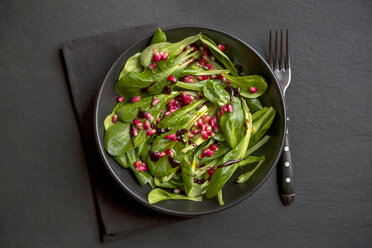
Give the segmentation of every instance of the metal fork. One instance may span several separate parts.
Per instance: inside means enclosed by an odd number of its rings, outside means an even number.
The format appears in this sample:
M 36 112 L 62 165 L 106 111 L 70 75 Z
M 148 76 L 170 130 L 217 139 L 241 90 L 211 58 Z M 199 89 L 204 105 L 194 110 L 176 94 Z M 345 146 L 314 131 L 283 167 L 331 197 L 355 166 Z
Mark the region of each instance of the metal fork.
M 288 29 L 286 29 L 286 54 L 284 58 L 283 51 L 283 31 L 281 28 L 280 33 L 280 54 L 278 57 L 278 30 L 275 31 L 275 58 L 273 63 L 272 48 L 272 32 L 270 29 L 269 40 L 269 64 L 271 68 L 279 83 L 282 90 L 283 96 L 285 96 L 285 92 L 289 85 L 291 80 L 291 75 L 290 60 L 288 46 Z M 278 181 L 279 191 L 281 195 L 282 200 L 285 205 L 289 205 L 294 201 L 295 193 L 293 167 L 290 154 L 289 141 L 288 128 L 285 133 L 284 150 L 283 150 L 280 162 L 278 166 Z M 287 122 L 290 120 L 287 118 Z

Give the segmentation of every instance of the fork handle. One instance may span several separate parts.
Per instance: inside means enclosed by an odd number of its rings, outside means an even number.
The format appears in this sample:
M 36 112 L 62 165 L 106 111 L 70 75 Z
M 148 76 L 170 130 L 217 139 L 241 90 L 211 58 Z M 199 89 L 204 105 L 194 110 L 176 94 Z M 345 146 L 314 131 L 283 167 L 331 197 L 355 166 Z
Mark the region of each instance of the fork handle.
M 280 162 L 278 170 L 279 176 L 278 185 L 279 183 L 279 191 L 282 200 L 285 205 L 289 205 L 294 201 L 295 195 L 294 175 L 292 162 L 290 153 L 289 138 L 288 132 L 286 132 L 284 144 L 284 148 L 282 153 Z

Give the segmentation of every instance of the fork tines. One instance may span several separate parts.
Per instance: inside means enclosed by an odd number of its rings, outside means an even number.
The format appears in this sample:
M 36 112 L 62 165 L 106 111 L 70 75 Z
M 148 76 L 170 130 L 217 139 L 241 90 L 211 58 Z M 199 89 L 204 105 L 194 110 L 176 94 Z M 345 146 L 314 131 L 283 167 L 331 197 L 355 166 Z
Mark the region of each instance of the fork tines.
M 269 64 L 272 70 L 288 70 L 290 66 L 290 62 L 288 46 L 288 29 L 286 29 L 286 55 L 284 59 L 283 52 L 283 29 L 281 29 L 280 32 L 280 54 L 279 56 L 278 53 L 278 30 L 275 30 L 275 53 L 274 57 L 275 59 L 273 64 L 272 47 L 272 30 L 270 30 L 269 37 Z M 279 57 L 280 55 L 280 65 L 279 62 Z

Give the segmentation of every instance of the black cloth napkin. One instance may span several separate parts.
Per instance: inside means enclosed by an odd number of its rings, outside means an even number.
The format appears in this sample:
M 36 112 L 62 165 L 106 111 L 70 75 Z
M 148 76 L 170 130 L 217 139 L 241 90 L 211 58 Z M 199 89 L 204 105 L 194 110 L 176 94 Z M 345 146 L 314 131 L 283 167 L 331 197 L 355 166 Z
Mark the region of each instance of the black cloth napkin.
M 107 72 L 118 56 L 133 43 L 147 34 L 154 32 L 156 28 L 156 23 L 147 25 L 123 29 L 118 31 L 95 35 L 64 42 L 62 45 L 62 52 L 61 57 L 63 65 L 68 77 L 67 79 L 78 122 L 86 156 L 96 208 L 101 237 L 101 241 L 104 241 L 132 235 L 152 227 L 176 222 L 184 218 L 175 217 L 159 213 L 149 209 L 137 202 L 124 192 L 114 181 L 107 171 L 102 162 L 95 142 L 93 128 L 93 114 L 96 95 Z

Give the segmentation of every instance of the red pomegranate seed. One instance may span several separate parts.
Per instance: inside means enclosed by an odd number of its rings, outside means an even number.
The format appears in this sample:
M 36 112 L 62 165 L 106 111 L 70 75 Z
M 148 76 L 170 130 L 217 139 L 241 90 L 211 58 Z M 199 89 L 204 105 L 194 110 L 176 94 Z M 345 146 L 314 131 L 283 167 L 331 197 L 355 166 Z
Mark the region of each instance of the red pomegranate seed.
M 138 119 L 134 119 L 133 122 L 136 126 L 137 125 L 142 122 Z
M 168 111 L 165 113 L 165 117 L 169 116 L 171 113 L 172 112 Z
M 167 155 L 169 156 L 173 155 L 173 151 L 171 149 L 167 149 L 166 152 Z
M 152 129 L 148 130 L 146 134 L 148 135 L 146 136 L 151 136 L 155 134 L 156 132 L 156 130 L 155 129 Z
M 205 65 L 208 69 L 209 70 L 213 70 L 214 68 L 215 67 L 211 64 L 205 64 Z
M 211 144 L 209 147 L 211 150 L 216 151 L 218 150 L 218 148 L 215 144 Z
M 143 123 L 141 122 L 136 125 L 138 129 L 142 130 L 143 128 Z
M 161 158 L 165 156 L 165 152 L 158 152 L 157 155 L 157 157 Z
M 219 78 L 222 82 L 226 82 L 227 81 L 225 77 L 221 74 L 219 74 Z
M 150 128 L 150 124 L 149 120 L 146 120 L 144 124 L 144 128 L 145 130 L 149 130 Z
M 207 148 L 206 151 L 205 149 L 203 153 L 209 157 L 213 155 L 213 151 L 211 149 Z
M 210 50 L 206 48 L 206 50 L 205 48 L 202 52 L 202 56 L 204 57 L 208 56 L 209 51 Z
M 214 126 L 216 122 L 216 116 L 212 116 L 208 122 L 210 126 L 214 127 Z
M 203 80 L 207 80 L 211 78 L 210 77 L 209 75 L 204 75 L 203 78 Z
M 201 132 L 201 130 L 199 129 L 194 129 L 196 130 L 192 130 L 193 135 L 194 134 L 197 134 Z
M 204 116 L 202 119 L 202 122 L 206 124 L 207 123 L 208 123 L 210 119 L 211 121 L 211 117 L 207 115 L 208 116 Z
M 156 67 L 156 63 L 154 62 L 153 64 L 149 66 L 150 69 L 154 69 Z
M 212 137 L 212 138 L 215 137 L 215 133 L 214 132 L 210 132 L 208 135 Z
M 212 127 L 210 126 L 206 126 L 205 130 L 208 134 L 209 135 L 212 131 Z
M 168 80 L 172 82 L 177 82 L 177 80 L 173 75 L 169 75 L 171 76 L 168 76 Z
M 231 104 L 229 102 L 226 106 L 228 112 L 233 112 L 233 108 Z
M 216 169 L 216 167 L 212 167 L 208 169 L 207 172 L 209 175 L 210 176 L 211 176 L 215 173 Z
M 206 154 L 204 153 L 203 152 L 200 156 L 200 159 L 204 158 Z
M 168 52 L 164 52 L 162 56 L 161 54 L 161 60 L 162 60 L 164 61 L 168 59 Z
M 161 58 L 161 56 L 159 52 L 155 52 L 152 59 L 154 62 L 158 62 Z
M 167 134 L 165 138 L 167 139 L 171 139 L 176 138 L 176 134 L 168 134 L 168 136 Z
M 136 167 L 136 171 L 140 172 L 147 171 L 148 171 L 148 168 L 146 164 L 144 163 L 143 162 L 140 166 Z
M 153 106 L 157 105 L 160 101 L 160 99 L 153 99 L 152 103 L 152 107 Z
M 208 133 L 205 131 L 201 131 L 201 137 L 206 140 L 207 138 L 208 140 Z
M 216 124 L 213 126 L 214 131 L 217 132 L 218 132 L 218 123 L 214 123 Z
M 212 80 L 213 79 L 217 79 L 219 77 L 216 75 L 211 75 Z
M 203 81 L 204 79 L 203 78 L 205 77 L 201 76 L 197 76 L 197 77 L 199 81 Z
M 157 124 L 161 121 L 160 117 L 158 117 L 156 123 Z
M 227 112 L 228 111 L 226 106 L 221 106 L 221 110 L 224 112 Z
M 194 139 L 194 134 L 190 133 L 188 134 L 188 138 L 192 139 L 193 137 Z
M 253 87 L 250 87 L 249 89 L 251 93 L 256 93 L 258 91 L 257 88 Z
M 112 122 L 115 123 L 118 121 L 118 115 L 114 114 L 112 117 Z
M 136 96 L 132 98 L 131 101 L 133 103 L 138 102 L 141 98 L 141 96 Z
M 218 44 L 218 48 L 223 52 L 225 51 L 225 46 L 221 44 Z
M 145 114 L 145 118 L 148 120 L 152 121 L 154 119 L 152 115 L 150 115 L 152 114 L 148 112 Z
M 196 122 L 192 125 L 195 127 L 198 127 L 198 122 Z
M 192 96 L 190 96 L 190 101 L 192 101 L 196 99 Z
M 135 161 L 134 164 L 134 165 L 137 169 L 137 167 L 141 166 L 142 162 L 138 160 L 139 161 Z
M 201 119 L 200 120 L 199 122 L 198 120 L 198 128 L 202 129 L 203 127 L 203 123 Z
M 125 98 L 121 96 L 120 95 L 117 99 L 117 101 L 121 103 L 122 102 L 126 99 Z
M 138 129 L 137 128 L 133 128 L 133 133 L 132 134 L 135 138 L 138 134 Z
M 207 63 L 207 59 L 206 58 L 202 58 L 201 57 L 200 62 L 203 64 Z

